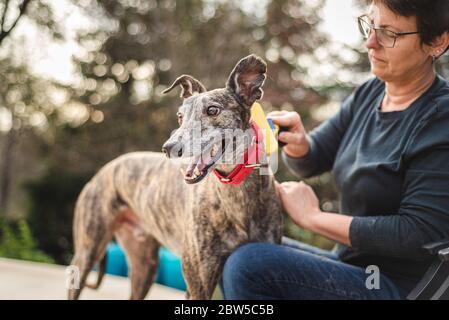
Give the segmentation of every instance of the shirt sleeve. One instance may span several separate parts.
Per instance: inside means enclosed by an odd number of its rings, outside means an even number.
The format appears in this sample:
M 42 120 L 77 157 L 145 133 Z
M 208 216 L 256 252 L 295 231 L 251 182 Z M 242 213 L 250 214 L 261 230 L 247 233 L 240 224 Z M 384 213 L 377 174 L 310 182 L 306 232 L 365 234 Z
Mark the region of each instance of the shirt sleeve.
M 415 151 L 407 161 L 402 197 L 399 212 L 388 216 L 366 217 L 354 217 L 350 227 L 349 236 L 353 250 L 369 254 L 411 259 L 421 261 L 429 258 L 422 249 L 423 245 L 449 238 L 449 132 L 445 129 L 449 121 L 445 121 L 444 126 L 437 123 L 428 126 L 428 134 L 424 134 L 411 143 Z
M 343 102 L 341 109 L 338 113 L 331 118 L 324 122 L 307 136 L 310 148 L 308 154 L 301 158 L 294 158 L 289 156 L 282 150 L 282 157 L 288 168 L 297 176 L 301 178 L 308 178 L 314 176 L 319 175 L 332 169 L 340 143 L 352 118 L 352 105 L 354 101 L 354 93 Z

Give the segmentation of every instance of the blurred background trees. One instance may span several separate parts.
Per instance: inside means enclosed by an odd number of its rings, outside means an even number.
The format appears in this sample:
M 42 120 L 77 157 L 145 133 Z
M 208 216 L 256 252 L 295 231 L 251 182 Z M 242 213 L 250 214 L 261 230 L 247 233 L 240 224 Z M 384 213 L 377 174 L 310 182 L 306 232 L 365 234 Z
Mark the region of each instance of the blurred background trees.
M 64 17 L 58 19 L 54 9 L 60 4 L 42 0 L 0 0 L 1 29 L 0 38 L 0 191 L 0 214 L 7 220 L 26 219 L 39 248 L 59 263 L 67 263 L 72 253 L 72 220 L 74 203 L 83 186 L 102 165 L 123 153 L 140 150 L 160 151 L 162 144 L 177 126 L 176 111 L 181 102 L 176 95 L 163 96 L 161 92 L 180 74 L 190 74 L 199 79 L 209 88 L 223 87 L 232 68 L 239 59 L 251 53 L 264 57 L 268 63 L 269 75 L 265 85 L 265 95 L 262 103 L 266 112 L 276 109 L 296 110 L 300 112 L 307 128 L 311 129 L 338 110 L 340 101 L 368 76 L 368 62 L 360 46 L 352 47 L 333 44 L 319 28 L 324 0 L 246 0 L 242 1 L 206 0 L 64 0 L 64 5 L 81 14 L 93 27 L 80 25 L 75 41 L 80 48 L 73 57 L 76 69 L 73 83 L 61 83 L 30 71 L 36 66 L 27 58 L 39 52 L 39 47 L 30 49 L 22 36 L 9 29 L 23 22 L 55 41 L 62 41 L 70 31 L 64 23 Z M 324 210 L 338 211 L 338 198 L 330 173 L 309 181 L 319 194 Z M 288 235 L 323 247 L 330 247 L 332 243 L 296 227 L 288 220 L 285 229 Z M 277 175 L 278 180 L 295 179 L 282 165 Z M 7 237 L 4 231 L 0 239 Z
M 53 261 L 37 249 L 26 221 L 27 212 L 23 199 L 27 193 L 19 184 L 38 172 L 41 165 L 38 158 L 33 153 L 35 136 L 44 132 L 48 125 L 52 113 L 57 106 L 50 97 L 52 90 L 56 90 L 61 85 L 41 78 L 30 72 L 26 53 L 27 46 L 22 37 L 18 36 L 15 32 L 19 24 L 25 20 L 37 30 L 47 32 L 55 42 L 65 39 L 59 31 L 59 27 L 53 18 L 53 9 L 45 2 L 34 0 L 14 1 L 10 0 L 0 1 L 0 144 L 0 255 L 39 261 Z
M 80 110 L 81 117 L 74 123 L 67 123 L 54 127 L 53 139 L 43 143 L 46 174 L 29 186 L 36 205 L 30 211 L 31 226 L 42 247 L 60 262 L 71 243 L 71 218 L 74 201 L 84 183 L 102 165 L 121 154 L 138 150 L 160 151 L 162 145 L 177 126 L 176 111 L 181 102 L 177 95 L 162 96 L 161 92 L 181 74 L 190 74 L 201 80 L 207 88 L 223 87 L 232 68 L 239 59 L 251 53 L 265 57 L 269 64 L 269 75 L 265 87 L 264 107 L 267 111 L 280 108 L 300 111 L 305 119 L 311 119 L 309 111 L 327 101 L 326 96 L 304 82 L 303 76 L 307 71 L 307 65 L 299 65 L 301 55 L 310 55 L 328 41 L 316 28 L 320 20 L 318 13 L 324 1 L 318 1 L 312 6 L 300 1 L 283 1 L 251 2 L 258 7 L 244 7 L 240 1 L 73 1 L 86 15 L 101 22 L 96 30 L 78 33 L 78 42 L 86 49 L 85 53 L 74 58 L 81 80 L 78 85 L 71 88 L 68 104 Z M 307 235 L 289 224 L 290 233 L 299 237 Z M 53 194 L 51 201 L 44 201 L 47 193 Z M 286 179 L 289 175 L 284 168 L 281 173 Z M 69 196 L 67 190 L 74 191 Z

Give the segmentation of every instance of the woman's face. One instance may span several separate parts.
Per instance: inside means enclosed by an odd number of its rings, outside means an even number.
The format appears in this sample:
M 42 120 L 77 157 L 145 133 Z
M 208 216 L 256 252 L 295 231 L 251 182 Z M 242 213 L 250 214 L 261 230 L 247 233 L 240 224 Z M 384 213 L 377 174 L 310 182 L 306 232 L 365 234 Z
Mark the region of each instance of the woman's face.
M 368 51 L 372 71 L 377 77 L 386 82 L 400 82 L 409 79 L 425 69 L 429 69 L 431 63 L 430 50 L 428 46 L 421 44 L 420 38 L 419 34 L 406 35 L 398 37 L 393 48 L 385 48 L 378 43 L 374 32 L 372 32 L 366 43 Z M 374 1 L 370 7 L 369 14 L 369 22 L 376 27 L 382 27 L 397 33 L 406 32 L 417 32 L 417 23 L 415 17 L 405 17 L 397 15 L 381 3 Z

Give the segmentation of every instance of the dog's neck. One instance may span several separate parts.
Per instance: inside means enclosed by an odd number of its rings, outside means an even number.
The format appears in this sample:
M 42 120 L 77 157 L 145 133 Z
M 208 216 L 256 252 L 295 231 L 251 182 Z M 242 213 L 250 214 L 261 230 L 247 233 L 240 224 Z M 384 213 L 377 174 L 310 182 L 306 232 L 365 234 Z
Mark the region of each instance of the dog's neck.
M 233 172 L 238 165 L 244 163 L 242 162 L 243 160 L 245 155 L 250 147 L 249 145 L 247 148 L 239 148 L 236 146 L 234 146 L 234 150 L 232 154 L 232 158 L 230 162 L 217 165 L 216 170 L 218 170 L 220 174 L 224 175 L 222 176 L 227 176 Z M 252 142 L 256 135 L 256 131 L 255 133 L 254 130 L 250 130 L 251 135 L 248 139 Z M 243 130 L 248 130 L 252 127 L 248 120 Z M 263 155 L 263 159 L 265 156 L 265 152 L 266 151 L 262 150 Z
M 268 165 L 266 155 L 263 144 L 263 135 L 259 134 L 258 140 L 254 139 L 251 145 L 251 150 L 241 148 L 239 152 L 234 152 L 233 157 L 233 162 L 230 164 L 219 164 L 216 169 L 217 173 L 215 179 L 216 182 L 229 188 L 229 184 L 240 186 L 245 184 L 253 187 L 262 183 L 261 187 L 268 187 L 267 183 L 271 180 L 269 179 L 262 179 L 262 177 L 268 178 L 273 175 Z M 251 138 L 255 138 L 255 131 L 254 131 Z M 250 167 L 243 167 L 242 164 L 248 165 Z M 246 162 L 241 162 L 245 158 Z M 242 156 L 247 153 L 246 157 Z M 253 156 L 248 156 L 249 153 Z M 261 189 L 258 186 L 257 189 Z M 255 128 L 257 131 L 257 126 Z
M 261 175 L 259 170 L 253 170 L 249 176 L 239 185 L 222 184 L 216 176 L 210 177 L 214 180 L 211 187 L 213 193 L 217 199 L 222 199 L 221 204 L 221 209 L 218 214 L 222 215 L 226 220 L 233 221 L 233 223 L 249 234 L 251 229 L 251 220 L 260 221 L 259 217 L 264 215 L 260 212 L 265 211 L 266 205 L 273 205 L 276 194 L 274 183 L 274 177 L 267 175 Z

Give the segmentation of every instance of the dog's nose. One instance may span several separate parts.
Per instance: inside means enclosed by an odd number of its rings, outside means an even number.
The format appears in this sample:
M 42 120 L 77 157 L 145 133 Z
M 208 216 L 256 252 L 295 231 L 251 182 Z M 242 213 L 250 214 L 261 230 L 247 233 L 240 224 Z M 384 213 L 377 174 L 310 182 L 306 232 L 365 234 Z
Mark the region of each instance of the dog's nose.
M 169 158 L 178 158 L 182 157 L 183 153 L 183 150 L 182 143 L 178 142 L 171 142 L 169 143 L 165 143 L 162 148 L 162 152 Z

